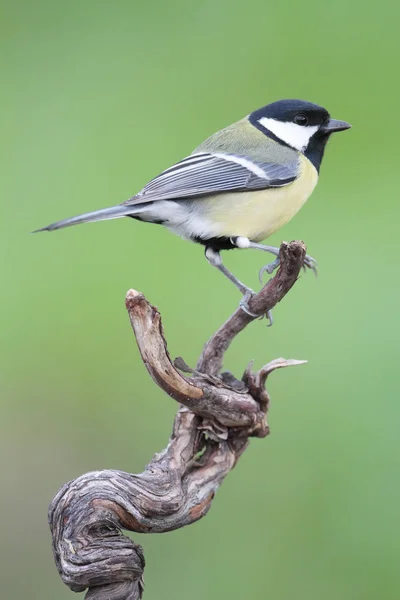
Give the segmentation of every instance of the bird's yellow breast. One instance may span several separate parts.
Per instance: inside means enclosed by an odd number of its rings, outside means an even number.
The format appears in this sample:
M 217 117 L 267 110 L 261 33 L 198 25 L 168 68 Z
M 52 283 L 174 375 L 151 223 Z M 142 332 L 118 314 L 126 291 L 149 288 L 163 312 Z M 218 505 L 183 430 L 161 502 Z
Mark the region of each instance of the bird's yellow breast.
M 203 207 L 208 219 L 213 223 L 216 235 L 225 237 L 244 236 L 253 241 L 260 241 L 268 237 L 288 222 L 299 210 L 310 196 L 318 180 L 318 172 L 312 164 L 304 155 L 300 155 L 299 162 L 300 162 L 299 175 L 294 182 L 282 187 L 256 191 L 224 194 L 200 200 L 209 205 Z

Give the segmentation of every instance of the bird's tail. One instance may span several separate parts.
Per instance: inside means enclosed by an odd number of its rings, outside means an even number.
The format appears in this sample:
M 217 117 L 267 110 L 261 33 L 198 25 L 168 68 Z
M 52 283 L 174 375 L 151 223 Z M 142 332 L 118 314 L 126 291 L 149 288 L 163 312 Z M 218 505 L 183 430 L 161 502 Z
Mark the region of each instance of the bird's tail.
M 118 205 L 116 206 L 91 212 L 80 215 L 56 222 L 35 231 L 33 233 L 44 231 L 51 231 L 71 226 L 78 224 L 104 220 L 108 220 L 123 217 L 128 215 L 133 215 L 142 211 L 143 207 L 139 205 L 135 206 Z

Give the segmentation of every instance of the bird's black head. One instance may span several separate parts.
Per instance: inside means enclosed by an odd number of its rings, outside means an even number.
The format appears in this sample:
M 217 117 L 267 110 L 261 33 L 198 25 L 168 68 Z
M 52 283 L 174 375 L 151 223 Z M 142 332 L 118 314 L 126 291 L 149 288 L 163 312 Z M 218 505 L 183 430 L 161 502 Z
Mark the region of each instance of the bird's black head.
M 350 127 L 348 123 L 332 119 L 326 109 L 310 102 L 294 99 L 276 101 L 249 114 L 249 121 L 267 136 L 279 142 L 289 146 L 305 154 L 318 170 L 322 159 L 326 143 L 330 135 L 335 132 L 344 130 Z

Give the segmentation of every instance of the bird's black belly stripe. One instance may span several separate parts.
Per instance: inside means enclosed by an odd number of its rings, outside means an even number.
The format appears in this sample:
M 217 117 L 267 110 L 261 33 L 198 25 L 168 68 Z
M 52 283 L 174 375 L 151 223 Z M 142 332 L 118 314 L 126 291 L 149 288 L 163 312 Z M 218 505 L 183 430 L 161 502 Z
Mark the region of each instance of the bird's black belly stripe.
M 198 237 L 194 237 L 191 239 L 195 242 L 205 246 L 210 247 L 217 251 L 226 250 L 237 248 L 232 242 L 230 238 L 226 237 L 217 237 L 205 239 Z

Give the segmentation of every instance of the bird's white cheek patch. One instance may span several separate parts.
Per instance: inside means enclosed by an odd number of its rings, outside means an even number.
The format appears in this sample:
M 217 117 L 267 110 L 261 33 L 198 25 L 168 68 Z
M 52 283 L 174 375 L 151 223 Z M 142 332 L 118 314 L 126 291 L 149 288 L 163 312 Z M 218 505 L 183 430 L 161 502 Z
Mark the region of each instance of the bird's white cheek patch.
M 318 126 L 304 126 L 298 125 L 292 122 L 285 122 L 265 117 L 263 117 L 258 121 L 260 125 L 274 134 L 278 138 L 285 142 L 292 147 L 300 151 L 304 151 L 309 143 L 311 137 L 315 134 L 318 129 Z

